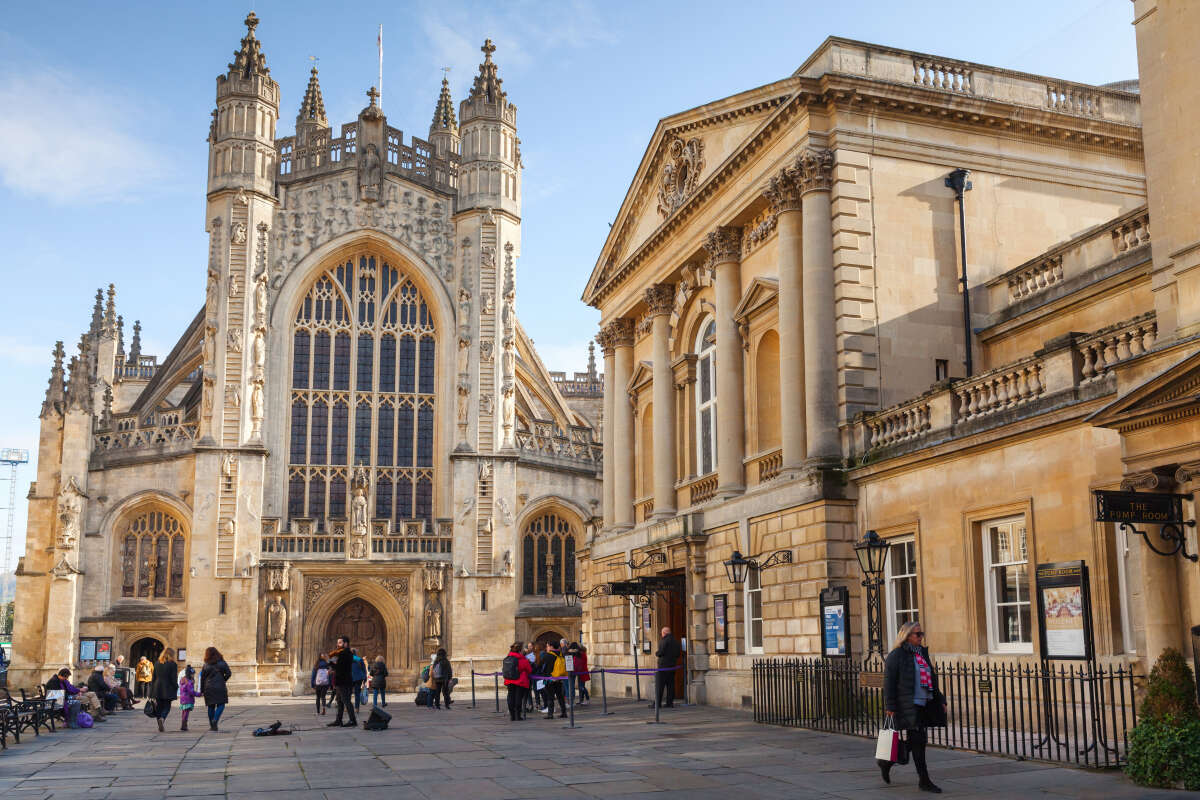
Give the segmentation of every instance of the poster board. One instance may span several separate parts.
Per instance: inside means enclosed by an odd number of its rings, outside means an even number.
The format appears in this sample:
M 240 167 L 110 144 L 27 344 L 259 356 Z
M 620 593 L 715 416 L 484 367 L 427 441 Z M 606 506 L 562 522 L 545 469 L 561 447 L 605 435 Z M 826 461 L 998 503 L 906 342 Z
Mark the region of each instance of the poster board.
M 642 629 L 643 631 L 642 642 L 643 653 L 650 653 L 652 648 L 652 611 L 648 605 L 642 609 Z
M 714 633 L 714 652 L 728 652 L 727 604 L 728 599 L 726 594 L 721 594 L 713 596 Z
M 112 657 L 112 638 L 81 638 L 79 644 L 79 663 L 101 661 L 110 661 Z
M 1090 590 L 1086 562 L 1079 561 L 1038 564 L 1035 573 L 1041 652 L 1041 658 L 1048 660 L 1093 660 L 1094 654 Z
M 849 624 L 850 614 L 848 588 L 839 586 L 826 588 L 820 592 L 820 612 L 822 643 L 822 656 L 826 658 L 850 658 L 850 637 Z

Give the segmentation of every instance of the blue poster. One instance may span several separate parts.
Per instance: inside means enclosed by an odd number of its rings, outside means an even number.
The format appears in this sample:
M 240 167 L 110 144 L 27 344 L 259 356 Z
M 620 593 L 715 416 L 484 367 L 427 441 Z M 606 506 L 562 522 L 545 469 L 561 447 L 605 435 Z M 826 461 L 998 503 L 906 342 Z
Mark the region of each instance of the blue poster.
M 844 605 L 839 604 L 823 606 L 823 628 L 824 656 L 847 656 L 846 620 L 844 614 Z

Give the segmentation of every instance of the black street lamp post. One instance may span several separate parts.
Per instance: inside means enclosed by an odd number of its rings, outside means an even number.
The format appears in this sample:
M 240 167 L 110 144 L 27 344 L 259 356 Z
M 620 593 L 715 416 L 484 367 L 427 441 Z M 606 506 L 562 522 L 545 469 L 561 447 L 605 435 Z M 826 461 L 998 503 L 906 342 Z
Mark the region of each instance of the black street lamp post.
M 883 656 L 882 615 L 880 589 L 884 581 L 882 576 L 885 568 L 888 550 L 888 544 L 873 530 L 868 530 L 854 548 L 865 578 L 862 583 L 866 590 L 866 597 L 868 624 L 868 655 L 877 652 Z
M 731 584 L 738 585 L 744 584 L 750 569 L 761 570 L 767 569 L 780 564 L 793 564 L 792 551 L 788 550 L 781 550 L 773 553 L 760 563 L 756 557 L 746 558 L 739 551 L 735 550 L 732 555 L 731 559 L 723 562 L 727 577 Z

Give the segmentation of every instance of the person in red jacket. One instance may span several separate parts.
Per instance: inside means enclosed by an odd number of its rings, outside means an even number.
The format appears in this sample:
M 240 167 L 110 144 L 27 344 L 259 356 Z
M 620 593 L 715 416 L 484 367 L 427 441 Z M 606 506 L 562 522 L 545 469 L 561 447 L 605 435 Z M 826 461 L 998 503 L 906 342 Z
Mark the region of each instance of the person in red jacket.
M 590 680 L 590 676 L 588 667 L 587 650 L 585 646 L 579 643 L 577 652 L 574 662 L 576 678 L 578 683 L 578 696 L 580 705 L 588 705 L 590 694 L 586 685 Z
M 530 677 L 532 673 L 532 664 L 521 654 L 522 646 L 520 642 L 514 642 L 503 662 L 502 671 L 507 692 L 507 703 L 511 721 L 525 720 L 525 713 L 523 703 L 525 692 L 530 688 Z

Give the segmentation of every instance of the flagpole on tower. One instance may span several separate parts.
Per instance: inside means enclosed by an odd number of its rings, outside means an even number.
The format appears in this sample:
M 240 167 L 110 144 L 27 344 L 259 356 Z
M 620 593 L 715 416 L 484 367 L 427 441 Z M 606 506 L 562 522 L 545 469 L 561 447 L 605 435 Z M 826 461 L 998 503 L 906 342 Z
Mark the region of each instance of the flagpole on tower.
M 383 107 L 383 81 L 382 77 L 383 55 L 383 47 L 382 40 L 383 24 L 379 25 L 377 40 L 378 52 L 378 86 L 379 98 L 378 100 L 381 111 Z

